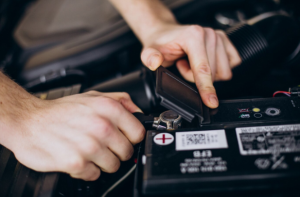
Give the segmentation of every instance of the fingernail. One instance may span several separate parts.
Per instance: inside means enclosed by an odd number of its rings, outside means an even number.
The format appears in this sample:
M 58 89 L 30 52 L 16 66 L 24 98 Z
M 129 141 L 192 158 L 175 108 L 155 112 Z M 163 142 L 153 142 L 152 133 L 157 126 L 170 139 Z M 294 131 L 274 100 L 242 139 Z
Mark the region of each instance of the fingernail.
M 158 54 L 154 54 L 150 56 L 152 57 L 149 58 L 148 65 L 149 69 L 154 70 L 156 69 L 155 65 L 153 65 L 155 62 L 157 57 L 158 59 L 159 55 Z
M 148 61 L 148 68 L 152 70 L 152 63 L 154 58 L 152 57 L 154 56 L 150 56 L 149 60 Z
M 143 112 L 139 107 L 138 109 L 137 107 L 136 112 L 140 113 L 144 113 Z
M 219 102 L 218 101 L 217 97 L 215 96 L 217 95 L 210 95 L 209 98 L 210 103 L 214 106 L 217 107 Z

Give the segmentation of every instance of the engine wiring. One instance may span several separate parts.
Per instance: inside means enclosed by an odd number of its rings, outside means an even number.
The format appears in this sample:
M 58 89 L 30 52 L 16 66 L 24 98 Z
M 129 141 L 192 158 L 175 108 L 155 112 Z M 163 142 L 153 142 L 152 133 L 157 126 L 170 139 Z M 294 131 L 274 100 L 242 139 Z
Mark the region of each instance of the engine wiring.
M 285 91 L 277 91 L 273 93 L 273 97 L 274 97 L 278 94 L 283 94 L 289 97 L 291 97 L 291 92 Z
M 115 188 L 130 175 L 136 168 L 136 163 L 127 173 L 116 182 L 108 189 L 103 193 L 101 197 L 106 197 L 109 192 L 110 192 Z

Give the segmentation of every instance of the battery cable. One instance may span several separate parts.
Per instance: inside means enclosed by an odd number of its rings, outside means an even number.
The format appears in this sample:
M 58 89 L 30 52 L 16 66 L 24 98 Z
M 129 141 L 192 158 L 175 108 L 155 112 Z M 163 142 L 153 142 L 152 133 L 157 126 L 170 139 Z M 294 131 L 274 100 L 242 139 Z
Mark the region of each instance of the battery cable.
M 107 190 L 103 194 L 101 197 L 106 197 L 109 192 L 110 192 L 116 187 L 131 174 L 136 168 L 136 163 L 127 173 L 116 182 Z

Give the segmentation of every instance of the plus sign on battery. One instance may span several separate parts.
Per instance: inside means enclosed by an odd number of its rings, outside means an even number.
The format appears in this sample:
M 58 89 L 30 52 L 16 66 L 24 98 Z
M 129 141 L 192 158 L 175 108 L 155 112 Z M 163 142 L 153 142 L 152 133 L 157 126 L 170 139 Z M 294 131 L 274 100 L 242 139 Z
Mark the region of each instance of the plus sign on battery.
M 154 138 L 154 142 L 159 145 L 167 145 L 171 144 L 174 140 L 174 136 L 168 133 L 159 133 L 161 134 L 157 134 Z

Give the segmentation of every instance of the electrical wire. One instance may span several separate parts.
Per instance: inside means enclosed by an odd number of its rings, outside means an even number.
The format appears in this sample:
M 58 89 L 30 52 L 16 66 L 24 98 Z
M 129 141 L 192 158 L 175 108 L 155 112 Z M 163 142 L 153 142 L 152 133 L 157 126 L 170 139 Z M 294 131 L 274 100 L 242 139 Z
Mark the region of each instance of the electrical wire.
M 282 93 L 280 94 L 284 94 L 289 97 L 292 96 L 290 94 L 292 93 L 285 91 L 277 91 L 273 93 L 273 97 L 277 96 L 275 95 Z
M 103 194 L 101 197 L 106 197 L 109 192 L 110 192 L 124 180 L 136 169 L 136 163 L 127 173 L 116 182 L 107 190 Z

